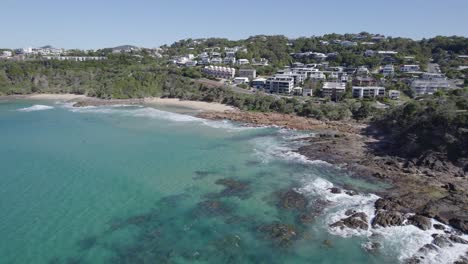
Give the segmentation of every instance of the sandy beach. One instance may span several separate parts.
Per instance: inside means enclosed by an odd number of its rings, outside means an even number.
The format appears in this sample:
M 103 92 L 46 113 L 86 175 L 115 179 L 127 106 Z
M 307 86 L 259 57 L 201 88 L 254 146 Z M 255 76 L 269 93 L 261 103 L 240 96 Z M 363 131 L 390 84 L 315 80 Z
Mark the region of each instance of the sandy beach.
M 215 112 L 234 111 L 238 110 L 234 107 L 218 103 L 214 103 L 197 101 L 180 100 L 176 98 L 161 98 L 157 97 L 138 99 L 112 99 L 108 100 L 91 97 L 85 95 L 67 94 L 33 94 L 29 95 L 3 96 L 7 99 L 19 99 L 42 100 L 49 100 L 72 101 L 77 102 L 77 106 L 95 106 L 104 105 L 127 104 L 144 104 L 150 106 L 170 106 L 187 108 L 204 112 Z
M 31 95 L 27 95 L 23 98 L 27 99 L 44 100 L 67 100 L 84 99 L 89 98 L 84 95 L 68 94 L 33 94 Z
M 228 111 L 235 111 L 236 109 L 234 107 L 218 103 L 213 103 L 198 101 L 187 101 L 181 100 L 174 98 L 145 98 L 144 101 L 145 104 L 153 105 L 166 106 L 176 106 L 188 108 L 196 110 L 207 111 L 221 112 Z

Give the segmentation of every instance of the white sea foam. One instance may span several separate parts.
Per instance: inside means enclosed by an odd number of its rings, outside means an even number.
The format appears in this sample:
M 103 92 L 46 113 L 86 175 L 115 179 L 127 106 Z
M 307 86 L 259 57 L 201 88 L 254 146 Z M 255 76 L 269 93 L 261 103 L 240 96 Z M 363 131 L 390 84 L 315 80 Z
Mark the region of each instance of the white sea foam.
M 252 140 L 252 144 L 254 145 L 254 149 L 255 155 L 261 159 L 263 163 L 268 163 L 277 160 L 284 160 L 305 165 L 315 165 L 319 164 L 324 165 L 332 165 L 324 161 L 318 160 L 310 160 L 303 155 L 294 151 L 305 144 L 304 142 L 296 140 L 292 141 L 292 139 L 297 139 L 310 137 L 313 134 L 308 134 L 295 131 L 281 129 L 278 133 L 280 136 L 269 136 L 259 137 Z
M 399 261 L 403 261 L 414 256 L 421 256 L 421 263 L 433 264 L 438 263 L 452 263 L 468 252 L 468 245 L 464 244 L 454 244 L 450 247 L 440 248 L 436 250 L 427 252 L 419 252 L 419 249 L 425 245 L 431 243 L 433 239 L 432 234 L 444 234 L 444 230 L 438 230 L 434 228 L 426 231 L 420 229 L 412 225 L 371 228 L 371 221 L 375 214 L 375 210 L 374 203 L 379 197 L 373 194 L 359 194 L 351 196 L 344 192 L 337 194 L 330 193 L 330 189 L 334 185 L 330 182 L 321 178 L 310 179 L 306 177 L 303 187 L 297 189 L 298 192 L 310 197 L 319 197 L 330 202 L 330 204 L 325 211 L 324 224 L 327 228 L 329 233 L 344 237 L 344 238 L 354 236 L 367 237 L 370 241 L 363 244 L 363 248 L 368 247 L 373 242 L 378 242 L 382 247 L 381 252 L 390 256 L 398 256 Z M 364 212 L 368 217 L 369 230 L 358 230 L 347 228 L 341 229 L 328 226 L 346 217 L 345 213 L 348 209 L 352 209 L 358 212 Z M 468 241 L 468 236 L 463 234 L 462 238 Z M 445 226 L 445 230 L 452 230 L 449 226 Z M 432 219 L 432 223 L 442 224 Z
M 32 105 L 34 106 L 18 109 L 18 111 L 25 112 L 27 112 L 40 111 L 53 109 L 55 107 L 44 105 Z
M 259 129 L 254 127 L 240 126 L 238 125 L 226 120 L 218 121 L 207 120 L 189 115 L 159 110 L 154 108 L 137 105 L 127 105 L 123 104 L 119 105 L 99 106 L 73 107 L 73 103 L 65 103 L 61 105 L 70 111 L 77 113 L 86 113 L 109 114 L 116 114 L 124 116 L 128 116 L 146 118 L 161 120 L 166 120 L 174 122 L 192 122 L 219 129 L 224 129 L 230 132 L 235 131 L 239 131 L 251 129 Z

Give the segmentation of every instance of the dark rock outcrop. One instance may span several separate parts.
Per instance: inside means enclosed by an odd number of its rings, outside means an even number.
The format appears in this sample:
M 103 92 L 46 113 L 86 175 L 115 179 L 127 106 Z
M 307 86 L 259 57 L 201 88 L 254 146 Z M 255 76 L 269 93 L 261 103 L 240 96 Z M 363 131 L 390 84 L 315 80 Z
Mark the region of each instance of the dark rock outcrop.
M 414 225 L 415 226 L 423 230 L 428 230 L 432 228 L 432 224 L 430 219 L 426 217 L 419 215 L 415 215 L 408 218 L 408 224 Z
M 337 222 L 330 225 L 330 227 L 338 227 L 342 229 L 346 227 L 354 229 L 359 229 L 366 230 L 369 228 L 367 220 L 367 216 L 366 214 L 362 212 L 357 212 L 359 213 L 354 213 L 354 214 L 347 218 L 345 218 Z
M 283 193 L 280 197 L 280 207 L 287 209 L 296 209 L 301 211 L 306 209 L 308 202 L 307 203 L 307 198 L 302 194 L 294 190 L 288 190 L 287 192 Z
M 397 211 L 389 211 L 379 210 L 376 215 L 372 220 L 372 227 L 376 227 L 379 226 L 383 227 L 396 226 L 401 226 L 403 223 L 405 219 L 403 214 Z
M 283 247 L 285 247 L 289 246 L 292 242 L 298 238 L 298 235 L 294 227 L 291 225 L 290 225 L 277 222 L 270 224 L 261 226 L 259 229 L 261 232 L 266 234 L 267 238 L 271 239 L 274 243 L 279 245 Z

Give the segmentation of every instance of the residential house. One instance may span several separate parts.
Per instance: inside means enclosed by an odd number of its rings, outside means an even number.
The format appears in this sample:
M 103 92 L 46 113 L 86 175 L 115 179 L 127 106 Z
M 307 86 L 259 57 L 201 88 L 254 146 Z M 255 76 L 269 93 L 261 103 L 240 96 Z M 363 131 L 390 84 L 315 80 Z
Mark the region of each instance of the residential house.
M 359 66 L 356 71 L 356 74 L 359 75 L 369 75 L 370 73 L 369 69 L 367 67 L 363 66 Z
M 256 69 L 239 69 L 238 74 L 239 77 L 246 77 L 250 79 L 248 80 L 252 80 L 256 78 L 257 77 L 256 73 Z
M 236 84 L 244 84 L 249 83 L 249 78 L 245 77 L 236 77 L 235 79 L 234 77 L 233 83 Z
M 275 77 L 270 77 L 266 80 L 265 89 L 271 93 L 287 94 L 291 93 L 294 87 L 294 78 L 289 76 L 273 76 Z
M 409 73 L 420 72 L 420 70 L 421 70 L 419 65 L 403 65 L 400 67 L 400 71 L 402 72 Z
M 366 57 L 370 57 L 374 56 L 376 52 L 373 50 L 366 50 L 364 53 L 364 54 Z
M 343 41 L 339 44 L 341 44 L 341 46 L 346 47 L 354 47 L 358 46 L 358 43 L 357 42 L 349 41 Z
M 313 80 L 325 80 L 326 78 L 326 74 L 325 76 L 324 72 L 318 71 L 313 71 L 315 72 L 311 72 L 309 78 Z
M 223 62 L 223 60 L 219 57 L 213 57 L 215 58 L 211 58 L 211 64 L 222 64 Z
M 303 88 L 302 93 L 303 96 L 312 96 L 313 94 L 312 89 L 308 88 Z
M 238 59 L 237 62 L 238 65 L 245 65 L 250 63 L 248 59 Z
M 354 98 L 367 98 L 384 97 L 385 95 L 385 88 L 383 87 L 363 87 L 353 86 L 352 89 L 352 93 Z
M 269 61 L 268 60 L 264 58 L 261 58 L 257 60 L 255 59 L 252 60 L 252 64 L 256 66 L 268 66 Z
M 413 80 L 411 84 L 412 89 L 416 95 L 423 95 L 428 94 L 430 95 L 436 92 L 437 90 L 442 89 L 446 89 L 450 88 L 450 84 L 444 74 L 434 73 L 424 73 L 421 77 L 421 78 Z
M 389 90 L 388 95 L 390 99 L 394 100 L 398 100 L 400 97 L 400 91 L 394 90 Z
M 260 90 L 265 89 L 266 81 L 268 81 L 264 78 L 259 78 L 252 80 L 251 85 L 253 88 L 258 89 Z
M 358 76 L 354 78 L 352 83 L 353 83 L 354 86 L 374 86 L 376 85 L 376 81 L 373 77 L 369 76 Z
M 186 67 L 193 67 L 197 66 L 198 62 L 196 61 L 187 61 L 185 64 Z
M 335 98 L 340 96 L 345 93 L 346 89 L 346 84 L 341 82 L 324 82 L 321 90 L 322 92 L 322 96 L 324 97 L 328 97 Z
M 236 70 L 233 68 L 217 66 L 211 66 L 213 65 L 209 66 L 205 66 L 205 68 L 203 68 L 203 72 L 213 77 L 223 79 L 230 79 L 234 78 Z
M 382 68 L 382 74 L 387 77 L 388 76 L 393 76 L 394 74 L 394 66 L 390 64 L 386 65 Z
M 236 63 L 236 58 L 234 57 L 226 57 L 223 59 L 223 63 L 225 64 L 232 65 Z
M 12 56 L 12 52 L 10 51 L 3 51 L 1 57 L 11 57 Z

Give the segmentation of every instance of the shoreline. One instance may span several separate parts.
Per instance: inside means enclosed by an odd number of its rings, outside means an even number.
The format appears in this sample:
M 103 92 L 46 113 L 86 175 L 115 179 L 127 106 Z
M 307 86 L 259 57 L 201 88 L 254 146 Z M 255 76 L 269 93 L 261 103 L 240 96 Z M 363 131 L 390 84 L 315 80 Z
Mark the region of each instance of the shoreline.
M 295 151 L 310 160 L 322 160 L 334 165 L 350 173 L 353 177 L 360 178 L 374 182 L 383 182 L 392 186 L 375 193 L 382 197 L 376 205 L 376 213 L 385 214 L 384 221 L 391 219 L 395 215 L 415 214 L 422 219 L 435 219 L 468 234 L 468 183 L 465 172 L 447 161 L 430 154 L 414 160 L 410 160 L 384 153 L 379 153 L 378 147 L 382 142 L 376 136 L 365 133 L 368 124 L 345 121 L 323 121 L 289 115 L 274 113 L 240 112 L 235 113 L 227 111 L 222 113 L 208 112 L 197 115 L 202 118 L 217 120 L 225 119 L 237 122 L 241 122 L 256 126 L 272 125 L 291 129 L 315 131 L 317 136 L 303 139 L 307 144 Z M 385 204 L 384 210 L 378 211 L 383 208 L 378 204 Z
M 124 99 L 102 99 L 93 97 L 89 97 L 85 95 L 67 94 L 39 94 L 17 95 L 0 96 L 0 99 L 4 99 L 9 100 L 9 99 L 18 100 L 22 99 L 27 100 L 55 100 L 76 101 L 75 107 L 94 106 L 99 106 L 123 104 L 136 105 L 158 106 L 175 107 L 180 107 L 203 112 L 214 112 L 233 111 L 237 111 L 237 109 L 231 106 L 225 105 L 220 103 L 197 101 L 182 100 L 175 98 L 168 98 L 152 97 L 146 98 Z

